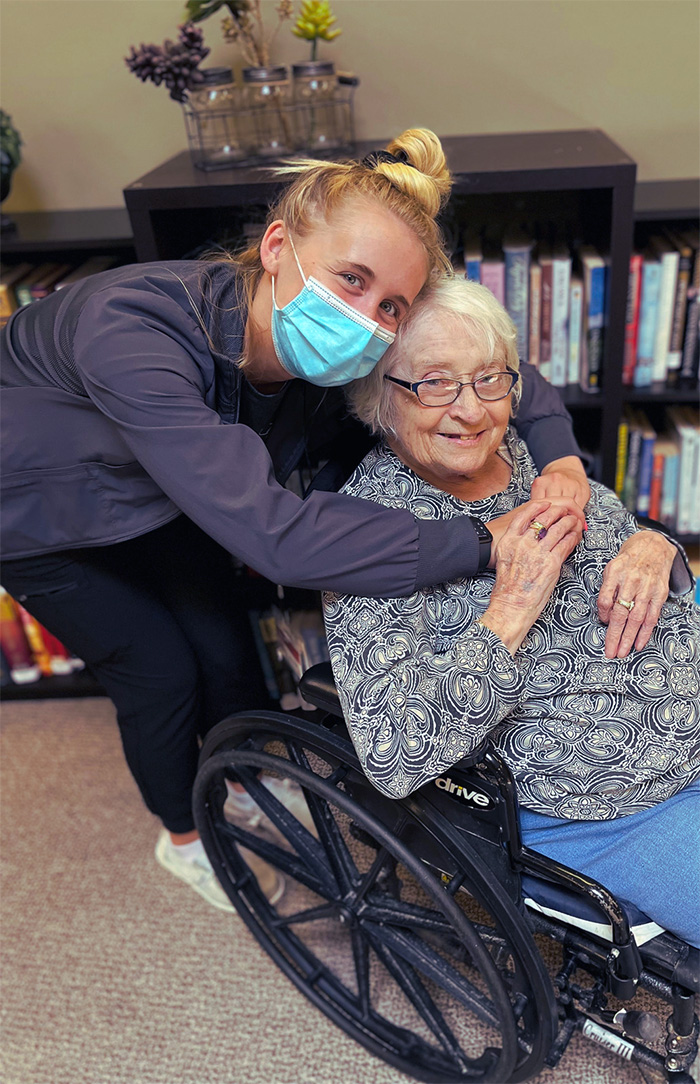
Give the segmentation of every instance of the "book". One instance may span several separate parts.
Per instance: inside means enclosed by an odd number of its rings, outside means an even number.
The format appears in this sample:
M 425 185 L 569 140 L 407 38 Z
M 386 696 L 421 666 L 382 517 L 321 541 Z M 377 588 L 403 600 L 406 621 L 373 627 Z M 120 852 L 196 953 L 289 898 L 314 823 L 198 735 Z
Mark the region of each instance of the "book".
M 571 275 L 569 310 L 569 331 L 567 384 L 578 384 L 580 376 L 581 362 L 581 340 L 583 321 L 583 298 L 584 294 L 582 277 L 575 273 Z
M 0 272 L 0 322 L 6 322 L 18 306 L 14 286 L 32 271 L 32 264 L 25 262 L 14 266 L 3 266 Z
M 104 255 L 95 255 L 86 260 L 57 281 L 54 286 L 55 290 L 64 289 L 83 279 L 108 269 L 117 263 L 116 257 Z
M 653 467 L 654 449 L 657 435 L 644 411 L 636 410 L 636 416 L 641 432 L 641 438 L 637 476 L 635 511 L 638 516 L 650 516 L 650 502 Z
M 624 412 L 618 424 L 616 455 L 616 460 L 615 483 L 614 488 L 617 495 L 621 500 L 623 499 L 625 478 L 627 463 L 628 450 L 629 428 L 628 416 Z
M 604 339 L 605 335 L 607 280 L 607 259 L 592 246 L 584 245 L 579 251 L 584 287 L 584 295 L 580 387 L 587 392 L 598 392 L 601 388 L 603 376 Z
M 693 411 L 689 408 L 678 406 L 667 407 L 666 416 L 669 427 L 675 430 L 679 443 L 678 491 L 677 502 L 676 529 L 681 535 L 693 532 L 693 524 L 697 522 L 698 488 L 698 428 Z
M 528 324 L 529 312 L 529 269 L 533 240 L 521 231 L 513 229 L 507 233 L 503 240 L 503 248 L 505 267 L 505 306 L 516 328 L 516 346 L 519 358 L 526 358 L 529 344 Z
M 55 262 L 46 262 L 37 266 L 24 278 L 15 285 L 15 293 L 18 305 L 20 307 L 31 304 L 34 299 L 31 292 L 32 286 L 39 282 L 61 265 Z
M 498 301 L 505 307 L 505 261 L 502 253 L 491 249 L 488 256 L 484 255 L 481 262 L 481 284 L 489 288 Z
M 528 320 L 529 332 L 528 361 L 539 369 L 540 347 L 541 297 L 541 266 L 538 260 L 531 257 L 529 276 L 529 316 Z
M 625 406 L 623 413 L 628 429 L 627 456 L 625 474 L 622 490 L 622 500 L 626 508 L 633 513 L 636 509 L 637 501 L 638 474 L 641 448 L 642 428 L 635 411 L 631 406 Z
M 11 680 L 17 684 L 25 684 L 39 680 L 41 673 L 26 637 L 17 609 L 17 605 L 5 589 L 0 586 L 0 646 L 7 661 Z
M 568 376 L 569 312 L 569 301 L 572 260 L 568 248 L 559 244 L 553 249 L 552 258 L 551 377 L 551 383 L 557 387 L 566 387 Z
M 540 335 L 539 368 L 541 374 L 546 380 L 551 381 L 552 369 L 552 302 L 553 272 L 551 247 L 541 244 L 538 256 L 541 269 Z
M 630 257 L 625 328 L 625 339 L 622 378 L 623 385 L 632 386 L 634 383 L 634 374 L 637 361 L 637 353 L 642 282 L 643 256 L 641 252 L 633 252 Z
M 466 230 L 463 239 L 463 250 L 465 269 L 465 275 L 468 280 L 477 282 L 481 282 L 482 245 L 480 236 L 476 231 Z
M 694 249 L 686 236 L 667 231 L 668 238 L 678 251 L 679 255 L 675 294 L 672 310 L 671 331 L 667 359 L 667 378 L 670 385 L 678 382 L 681 365 L 687 306 L 687 299 L 694 262 Z
M 680 456 L 678 437 L 669 432 L 664 439 L 670 444 L 665 458 L 660 507 L 658 519 L 662 523 L 670 528 L 675 530 L 677 513 L 678 487 Z
M 30 287 L 30 292 L 32 301 L 39 300 L 53 292 L 56 283 L 73 269 L 73 265 L 66 263 L 57 265 L 37 280 L 32 283 Z
M 697 384 L 700 359 L 700 239 L 698 235 L 699 231 L 692 231 L 691 242 L 694 246 L 694 265 L 688 288 L 686 317 L 682 349 L 681 366 L 679 372 L 679 384 L 685 386 Z
M 658 309 L 659 292 L 661 280 L 661 262 L 654 252 L 647 248 L 643 254 L 638 343 L 637 350 L 637 361 L 634 372 L 634 386 L 638 388 L 650 386 L 653 380 L 654 362 L 654 350 Z
M 667 237 L 656 234 L 651 240 L 651 244 L 661 262 L 661 278 L 659 290 L 657 319 L 654 345 L 652 382 L 665 382 L 668 371 L 668 362 L 680 253 Z
M 669 467 L 669 461 L 674 458 L 677 464 L 678 449 L 676 441 L 666 432 L 657 437 L 654 448 L 649 510 L 648 514 L 650 518 L 662 522 L 666 522 L 667 509 L 672 499 L 671 516 L 675 518 L 675 495 L 672 483 L 675 467 Z M 664 479 L 668 472 L 666 491 L 664 493 Z

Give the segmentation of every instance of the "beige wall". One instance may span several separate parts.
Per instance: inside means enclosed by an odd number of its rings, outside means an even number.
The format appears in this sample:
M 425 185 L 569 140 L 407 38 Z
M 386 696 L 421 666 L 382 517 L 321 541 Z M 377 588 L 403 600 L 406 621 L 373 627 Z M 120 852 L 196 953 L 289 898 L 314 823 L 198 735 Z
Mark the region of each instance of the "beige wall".
M 412 125 L 424 124 L 443 134 L 601 127 L 638 162 L 640 179 L 698 176 L 700 155 L 698 50 L 700 39 L 700 5 L 694 0 L 331 0 L 343 37 L 321 48 L 320 56 L 358 74 L 362 82 L 356 98 L 357 136 L 384 138 Z M 123 187 L 186 146 L 182 113 L 164 88 L 138 82 L 122 61 L 130 45 L 175 37 L 185 4 L 177 0 L 0 0 L 1 60 L 0 105 L 11 114 L 24 139 L 24 157 L 3 210 L 55 209 L 121 205 Z M 240 72 L 241 60 L 234 47 L 223 44 L 217 15 L 202 24 L 212 53 L 205 63 L 230 63 Z M 309 46 L 293 37 L 287 23 L 276 40 L 272 59 L 289 63 L 306 58 Z M 273 25 L 275 0 L 263 0 L 269 25 Z

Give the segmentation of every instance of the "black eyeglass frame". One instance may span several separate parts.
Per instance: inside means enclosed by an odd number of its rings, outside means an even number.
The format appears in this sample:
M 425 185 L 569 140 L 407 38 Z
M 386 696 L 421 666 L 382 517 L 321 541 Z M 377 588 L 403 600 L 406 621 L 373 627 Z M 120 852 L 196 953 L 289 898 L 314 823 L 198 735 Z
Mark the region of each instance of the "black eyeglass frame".
M 429 408 L 451 405 L 458 399 L 464 387 L 473 387 L 476 397 L 485 402 L 497 402 L 507 397 L 512 391 L 519 377 L 518 373 L 507 366 L 505 370 L 494 373 L 486 374 L 490 377 L 507 373 L 511 376 L 511 384 L 506 392 L 494 399 L 485 399 L 478 392 L 476 385 L 486 377 L 478 378 L 478 381 L 466 382 L 452 381 L 458 385 L 454 398 L 447 402 L 439 404 L 426 404 L 420 399 L 419 389 L 422 384 L 431 383 L 435 378 L 430 378 L 415 382 L 408 382 L 386 374 L 383 379 L 405 388 L 415 394 L 420 404 Z

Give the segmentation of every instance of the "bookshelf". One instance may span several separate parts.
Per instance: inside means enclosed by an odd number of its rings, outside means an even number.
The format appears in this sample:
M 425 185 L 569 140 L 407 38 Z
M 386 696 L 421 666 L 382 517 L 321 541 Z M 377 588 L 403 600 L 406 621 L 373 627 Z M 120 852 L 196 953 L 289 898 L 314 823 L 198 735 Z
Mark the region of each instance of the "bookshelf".
M 80 261 L 96 254 L 116 255 L 125 263 L 136 258 L 130 216 L 124 207 L 101 209 L 70 210 L 39 212 L 18 212 L 11 216 L 13 227 L 2 233 L 2 262 L 11 263 L 57 258 L 63 262 Z
M 609 317 L 603 364 L 606 378 L 604 394 L 588 394 L 575 385 L 561 390 L 572 416 L 580 444 L 599 455 L 598 477 L 609 484 L 614 480 L 617 423 L 622 406 L 621 371 L 629 255 L 632 247 L 635 164 L 602 130 L 586 130 L 444 137 L 442 141 L 455 184 L 443 222 L 448 237 L 473 223 L 507 222 L 514 219 L 551 223 L 595 245 L 610 254 Z M 237 242 L 247 221 L 264 221 L 267 208 L 283 184 L 262 169 L 231 169 L 208 174 L 194 168 L 188 154 L 183 151 L 126 187 L 124 194 L 132 225 L 137 258 L 141 261 L 179 258 L 208 244 Z M 362 157 L 385 141 L 357 143 L 354 157 Z

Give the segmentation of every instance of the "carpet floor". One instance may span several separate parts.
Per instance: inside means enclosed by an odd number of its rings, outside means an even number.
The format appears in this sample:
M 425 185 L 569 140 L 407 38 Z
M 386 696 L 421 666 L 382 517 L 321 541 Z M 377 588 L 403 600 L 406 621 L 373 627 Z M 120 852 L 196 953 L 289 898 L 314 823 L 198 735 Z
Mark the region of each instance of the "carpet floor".
M 297 991 L 260 947 L 239 918 L 218 911 L 156 864 L 153 854 L 159 825 L 144 807 L 123 760 L 113 709 L 108 699 L 9 702 L 3 706 L 1 730 L 0 933 L 2 955 L 0 1080 L 5 1084 L 338 1084 L 409 1084 L 405 1075 L 375 1058 L 343 1034 Z M 576 1036 L 559 1068 L 542 1072 L 535 1084 L 638 1084 L 637 1070 Z

